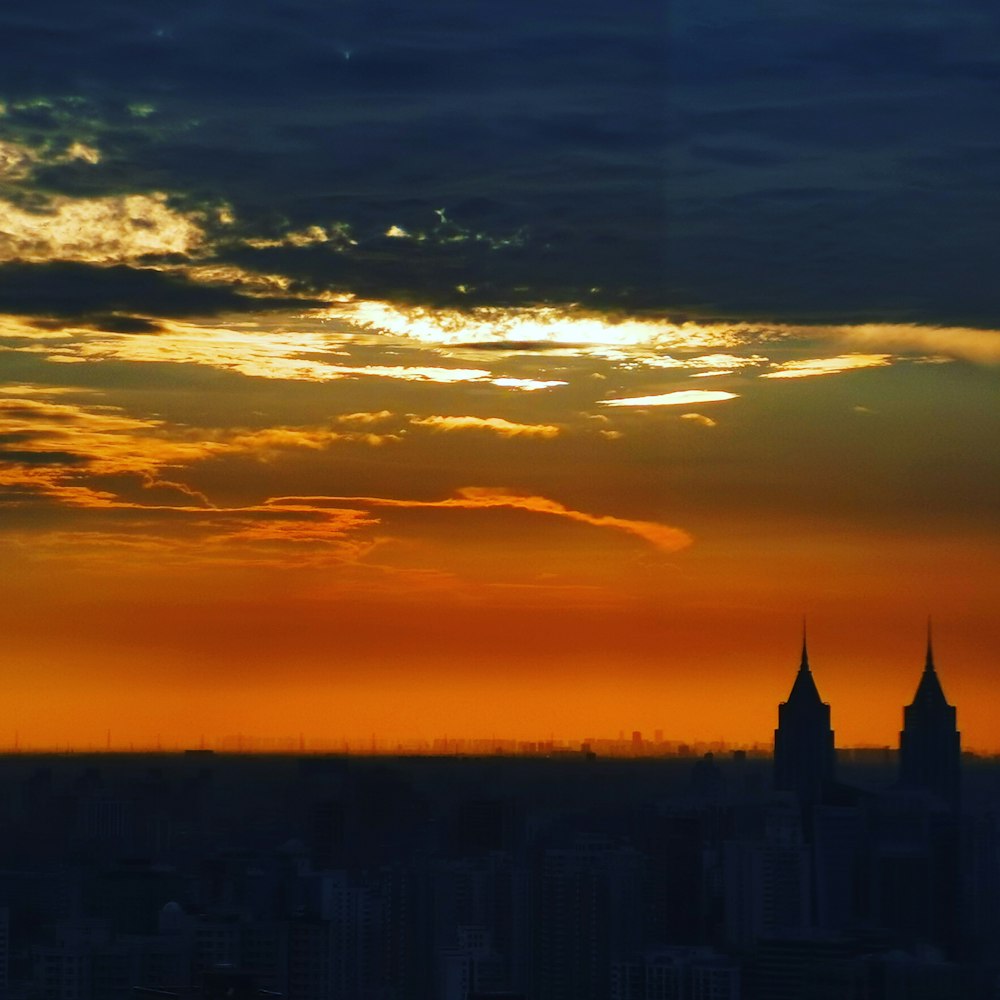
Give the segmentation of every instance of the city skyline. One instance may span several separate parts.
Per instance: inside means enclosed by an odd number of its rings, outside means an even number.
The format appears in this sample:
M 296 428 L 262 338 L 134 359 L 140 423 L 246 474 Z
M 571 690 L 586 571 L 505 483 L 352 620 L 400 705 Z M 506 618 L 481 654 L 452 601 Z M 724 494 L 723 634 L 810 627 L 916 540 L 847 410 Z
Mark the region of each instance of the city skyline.
M 200 734 L 196 744 L 159 732 L 148 743 L 117 742 L 108 727 L 102 744 L 95 740 L 81 744 L 24 745 L 16 730 L 8 752 L 59 751 L 90 753 L 102 750 L 111 753 L 132 752 L 209 750 L 226 753 L 335 753 L 392 755 L 398 753 L 437 754 L 514 754 L 544 756 L 551 753 L 596 752 L 617 757 L 643 757 L 669 755 L 698 756 L 711 751 L 749 750 L 758 755 L 777 752 L 778 730 L 771 742 L 697 738 L 683 739 L 659 727 L 651 732 L 621 727 L 616 737 L 604 732 L 585 736 L 548 733 L 526 737 L 494 732 L 490 734 L 385 737 L 374 731 L 365 739 L 343 737 L 333 733 L 260 733 Z M 795 672 L 790 698 L 777 703 L 779 725 L 786 703 L 802 697 L 822 703 L 827 727 L 831 726 L 831 704 L 823 701 L 811 672 L 806 627 L 803 621 L 799 668 Z M 902 727 L 918 702 L 936 699 L 947 705 L 935 664 L 931 624 L 928 620 L 924 663 L 911 704 L 902 704 Z M 902 731 L 896 745 L 885 743 L 835 743 L 835 729 L 830 729 L 830 750 L 845 751 L 860 750 L 901 751 Z M 993 755 L 979 747 L 961 747 L 964 753 Z M 957 708 L 948 705 L 953 725 Z
M 9 53 L 0 74 L 0 658 L 6 708 L 0 746 L 118 746 L 197 745 L 204 734 L 306 734 L 338 740 L 565 739 L 661 729 L 681 742 L 769 743 L 803 613 L 837 737 L 845 745 L 894 745 L 922 656 L 922 620 L 933 614 L 942 673 L 968 748 L 999 753 L 1000 553 L 1000 304 L 995 277 L 997 23 L 976 0 L 926 12 L 906 3 L 746 7 L 732 0 L 647 5 L 512 1 L 503 14 L 451 0 L 188 4 L 161 11 L 106 1 L 43 0 L 0 13 Z

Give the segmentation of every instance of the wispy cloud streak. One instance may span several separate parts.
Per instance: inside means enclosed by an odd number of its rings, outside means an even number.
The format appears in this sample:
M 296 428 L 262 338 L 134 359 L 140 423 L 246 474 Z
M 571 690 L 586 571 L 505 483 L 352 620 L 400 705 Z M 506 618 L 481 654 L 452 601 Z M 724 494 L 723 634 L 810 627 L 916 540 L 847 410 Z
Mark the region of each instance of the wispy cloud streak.
M 456 496 L 432 501 L 371 497 L 289 497 L 277 498 L 271 502 L 285 505 L 358 504 L 364 507 L 384 507 L 422 509 L 454 509 L 477 510 L 496 508 L 513 509 L 559 517 L 597 527 L 623 531 L 641 539 L 663 552 L 674 552 L 692 545 L 693 538 L 682 529 L 657 522 L 622 518 L 610 515 L 596 515 L 570 508 L 558 502 L 542 496 L 518 494 L 500 488 L 482 487 L 466 487 L 459 490 Z

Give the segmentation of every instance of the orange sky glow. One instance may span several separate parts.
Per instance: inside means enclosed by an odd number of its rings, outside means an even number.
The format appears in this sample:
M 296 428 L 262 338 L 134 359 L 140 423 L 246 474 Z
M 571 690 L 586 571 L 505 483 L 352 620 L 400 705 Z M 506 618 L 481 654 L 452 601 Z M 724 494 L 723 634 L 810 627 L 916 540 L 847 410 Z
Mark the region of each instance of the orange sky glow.
M 0 746 L 101 746 L 195 745 L 234 734 L 301 737 L 317 747 L 377 739 L 386 746 L 442 737 L 577 740 L 662 731 L 666 740 L 767 744 L 796 666 L 801 618 L 808 618 L 813 667 L 841 745 L 893 745 L 922 664 L 926 615 L 935 617 L 939 671 L 969 747 L 997 752 L 1000 540 L 995 516 L 1000 428 L 991 350 L 1000 333 L 968 330 L 953 349 L 930 328 L 775 328 L 647 321 L 629 326 L 573 312 L 495 316 L 494 340 L 480 316 L 461 337 L 456 314 L 408 316 L 383 304 L 368 311 L 342 305 L 306 313 L 159 321 L 148 334 L 10 317 L 0 319 L 0 429 L 5 573 L 0 585 L 7 720 Z M 690 388 L 689 378 L 715 374 L 711 391 Z
M 856 5 L 634 4 L 627 17 L 608 4 L 255 4 L 74 4 L 8 5 L 0 86 L 0 667 L 4 693 L 0 753 L 10 748 L 271 747 L 433 748 L 437 739 L 583 742 L 662 733 L 664 742 L 767 748 L 797 667 L 803 619 L 818 690 L 830 704 L 838 746 L 893 747 L 920 674 L 930 617 L 939 673 L 967 749 L 1000 754 L 1000 302 L 996 277 L 996 21 L 986 5 Z

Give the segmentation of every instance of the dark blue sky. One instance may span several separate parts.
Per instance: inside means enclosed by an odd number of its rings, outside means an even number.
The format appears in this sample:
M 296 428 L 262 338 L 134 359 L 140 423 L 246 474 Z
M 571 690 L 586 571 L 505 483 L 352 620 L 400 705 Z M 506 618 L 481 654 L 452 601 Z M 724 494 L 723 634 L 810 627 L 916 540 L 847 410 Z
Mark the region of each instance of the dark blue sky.
M 79 139 L 101 149 L 101 163 L 51 162 L 2 194 L 23 205 L 42 192 L 82 196 L 163 190 L 180 209 L 226 204 L 236 219 L 213 236 L 212 257 L 295 278 L 297 293 L 334 288 L 385 298 L 457 303 L 567 301 L 695 315 L 806 321 L 884 319 L 995 326 L 999 315 L 992 273 L 1000 184 L 1000 11 L 991 3 L 750 3 L 721 0 L 673 3 L 457 2 L 193 2 L 162 5 L 99 1 L 7 5 L 0 14 L 6 56 L 0 69 L 0 140 L 55 150 Z M 321 244 L 260 246 L 311 226 L 345 234 Z M 38 280 L 54 285 L 65 277 L 48 272 Z M 395 225 L 411 238 L 384 236 Z

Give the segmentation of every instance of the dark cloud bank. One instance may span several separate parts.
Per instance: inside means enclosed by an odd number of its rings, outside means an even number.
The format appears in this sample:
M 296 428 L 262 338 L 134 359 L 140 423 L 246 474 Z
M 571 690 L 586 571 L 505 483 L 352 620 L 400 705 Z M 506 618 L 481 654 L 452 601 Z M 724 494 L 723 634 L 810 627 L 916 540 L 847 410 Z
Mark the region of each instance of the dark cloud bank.
M 949 5 L 707 2 L 605 4 L 518 0 L 500 5 L 372 0 L 145 5 L 109 0 L 86 4 L 49 1 L 0 11 L 6 56 L 0 71 L 0 137 L 38 147 L 80 139 L 101 150 L 101 163 L 57 162 L 37 169 L 31 181 L 42 193 L 87 196 L 138 191 L 167 191 L 179 206 L 230 205 L 236 221 L 208 235 L 216 258 L 293 277 L 303 291 L 336 289 L 412 301 L 464 303 L 572 300 L 599 306 L 786 320 L 888 319 L 996 325 L 1000 311 L 992 267 L 1000 112 L 1000 15 L 995 6 L 968 0 Z M 238 293 L 200 289 L 179 280 L 60 267 L 0 276 L 0 307 L 20 312 L 209 312 L 248 304 Z M 247 247 L 244 238 L 279 240 L 312 225 L 339 236 L 314 246 Z

